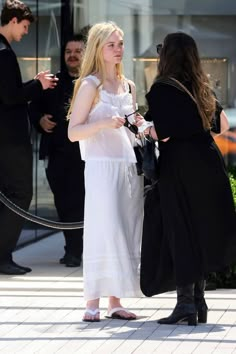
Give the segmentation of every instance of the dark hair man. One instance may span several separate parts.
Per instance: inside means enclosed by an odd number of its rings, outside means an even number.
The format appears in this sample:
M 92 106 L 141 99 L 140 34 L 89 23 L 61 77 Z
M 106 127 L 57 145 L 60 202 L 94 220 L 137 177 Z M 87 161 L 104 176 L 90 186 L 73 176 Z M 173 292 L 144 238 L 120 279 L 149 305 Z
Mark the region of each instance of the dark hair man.
M 83 220 L 84 212 L 84 163 L 81 159 L 80 154 L 79 144 L 70 142 L 67 136 L 68 123 L 66 119 L 68 109 L 74 86 L 73 82 L 78 76 L 85 44 L 85 39 L 83 35 L 75 35 L 68 39 L 65 45 L 64 56 L 65 69 L 55 75 L 59 78 L 59 83 L 55 90 L 48 90 L 42 93 L 41 99 L 32 101 L 30 105 L 30 113 L 31 119 L 37 130 L 42 133 L 39 158 L 45 160 L 45 168 L 47 179 L 53 194 L 55 204 L 60 221 L 65 222 L 74 222 Z M 64 264 L 68 267 L 73 267 L 80 266 L 83 248 L 83 229 L 77 230 L 64 230 L 65 244 L 65 255 L 60 259 L 60 263 Z
M 30 204 L 32 197 L 32 151 L 29 130 L 28 114 L 27 112 L 28 106 L 27 102 L 39 96 L 43 90 L 56 86 L 56 81 L 49 77 L 47 72 L 41 72 L 32 80 L 22 84 L 21 74 L 16 56 L 10 45 L 12 41 L 20 41 L 24 35 L 28 33 L 29 26 L 34 19 L 30 9 L 23 2 L 16 0 L 7 0 L 3 6 L 1 14 L 0 39 L 0 190 L 13 202 L 22 208 L 27 210 Z M 23 226 L 24 220 L 0 203 L 0 273 L 5 274 L 15 274 L 19 275 L 31 271 L 30 268 L 21 266 L 15 263 L 12 258 L 12 253 L 14 250 L 20 235 Z

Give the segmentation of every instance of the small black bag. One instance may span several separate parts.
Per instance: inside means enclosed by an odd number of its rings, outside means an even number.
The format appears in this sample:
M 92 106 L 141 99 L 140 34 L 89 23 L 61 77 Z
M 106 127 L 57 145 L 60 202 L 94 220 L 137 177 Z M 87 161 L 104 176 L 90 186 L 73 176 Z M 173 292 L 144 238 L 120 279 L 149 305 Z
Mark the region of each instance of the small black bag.
M 137 162 L 136 163 L 137 174 L 140 176 L 143 176 L 144 175 L 142 167 L 143 161 L 143 152 L 141 152 L 141 147 L 139 146 L 134 146 L 134 150 Z
M 134 149 L 136 155 L 137 163 L 137 171 L 138 175 L 143 175 L 148 179 L 152 181 L 157 181 L 157 159 L 156 152 L 157 146 L 156 148 L 155 140 L 151 138 L 145 138 L 145 142 L 141 145 L 137 145 Z
M 156 149 L 155 141 L 152 138 L 151 140 L 147 140 L 145 145 L 143 148 L 143 161 L 142 166 L 143 172 L 145 177 L 150 180 L 155 181 L 157 180 L 157 159 L 155 151 Z

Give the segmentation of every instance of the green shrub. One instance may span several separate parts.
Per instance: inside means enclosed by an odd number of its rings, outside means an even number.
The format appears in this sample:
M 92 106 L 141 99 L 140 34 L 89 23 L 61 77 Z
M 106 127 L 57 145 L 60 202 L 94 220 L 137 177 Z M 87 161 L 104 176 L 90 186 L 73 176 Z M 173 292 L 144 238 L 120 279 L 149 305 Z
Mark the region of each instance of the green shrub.
M 231 166 L 228 168 L 228 172 L 231 186 L 234 199 L 235 204 L 236 206 L 236 166 Z
M 231 265 L 232 266 L 226 268 L 225 271 L 218 272 L 214 273 L 210 273 L 207 280 L 207 285 L 206 290 L 213 290 L 217 288 L 231 288 L 235 289 L 236 287 L 236 263 L 235 263 Z M 228 173 L 232 190 L 234 201 L 236 207 L 236 166 L 229 166 L 228 169 Z

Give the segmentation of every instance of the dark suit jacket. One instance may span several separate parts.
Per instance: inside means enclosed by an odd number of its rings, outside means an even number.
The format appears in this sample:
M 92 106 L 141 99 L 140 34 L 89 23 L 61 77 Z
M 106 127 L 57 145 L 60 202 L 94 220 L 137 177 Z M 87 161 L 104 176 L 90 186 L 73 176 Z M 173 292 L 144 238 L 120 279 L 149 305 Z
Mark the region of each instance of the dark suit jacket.
M 75 79 L 69 75 L 67 71 L 63 71 L 56 74 L 59 79 L 58 83 L 55 89 L 51 90 L 50 89 L 43 91 L 41 95 L 37 99 L 32 101 L 29 106 L 30 118 L 37 131 L 41 133 L 39 156 L 40 159 L 45 159 L 45 157 L 51 157 L 55 155 L 62 154 L 67 156 L 67 159 L 71 159 L 84 166 L 84 162 L 80 158 L 79 142 L 72 143 L 68 138 L 68 122 L 66 117 L 73 91 Z M 52 133 L 46 133 L 41 127 L 39 122 L 44 113 L 50 114 L 53 116 L 52 121 L 57 123 Z
M 28 114 L 28 106 L 27 102 L 37 97 L 42 91 L 42 86 L 39 80 L 31 80 L 23 84 L 20 71 L 16 56 L 10 45 L 4 36 L 0 34 L 0 146 L 12 145 L 13 144 L 17 145 L 28 144 L 30 141 Z

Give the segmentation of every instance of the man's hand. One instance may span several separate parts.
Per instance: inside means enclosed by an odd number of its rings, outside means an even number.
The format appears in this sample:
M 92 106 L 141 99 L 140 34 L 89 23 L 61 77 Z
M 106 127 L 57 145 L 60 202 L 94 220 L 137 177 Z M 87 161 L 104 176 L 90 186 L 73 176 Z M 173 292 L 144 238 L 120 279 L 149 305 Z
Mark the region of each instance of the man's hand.
M 45 90 L 49 88 L 52 89 L 57 85 L 58 78 L 53 75 L 49 73 L 49 70 L 45 71 L 43 71 L 37 74 L 34 78 L 40 81 L 43 88 L 43 90 Z
M 54 122 L 50 120 L 54 117 L 52 115 L 48 114 L 44 114 L 40 120 L 39 123 L 43 130 L 48 133 L 52 133 L 53 131 L 53 129 L 57 124 Z

